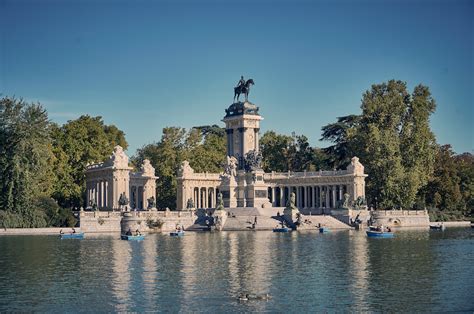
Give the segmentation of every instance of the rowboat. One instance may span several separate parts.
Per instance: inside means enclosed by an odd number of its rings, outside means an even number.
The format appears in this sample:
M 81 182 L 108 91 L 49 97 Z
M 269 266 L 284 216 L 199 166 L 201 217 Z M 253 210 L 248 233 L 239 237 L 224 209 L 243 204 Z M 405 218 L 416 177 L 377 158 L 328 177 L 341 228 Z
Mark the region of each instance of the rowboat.
M 143 235 L 128 235 L 122 234 L 121 237 L 122 240 L 126 240 L 130 241 L 137 240 L 144 240 L 145 236 Z
M 286 233 L 290 232 L 292 230 L 286 227 L 281 227 L 283 228 L 275 228 L 274 227 L 273 232 Z
M 430 230 L 445 230 L 445 226 L 441 224 L 442 225 L 431 225 L 429 226 Z
M 60 239 L 84 239 L 84 233 L 82 232 L 80 233 L 74 233 L 60 234 Z
M 319 230 L 320 233 L 329 233 L 330 231 L 330 229 L 326 227 L 320 227 Z
M 170 232 L 170 236 L 176 237 L 180 237 L 184 236 L 185 232 L 183 231 L 173 231 L 175 232 Z
M 385 238 L 393 238 L 394 236 L 395 235 L 391 232 L 377 231 L 371 230 L 367 230 L 366 232 L 368 237 Z

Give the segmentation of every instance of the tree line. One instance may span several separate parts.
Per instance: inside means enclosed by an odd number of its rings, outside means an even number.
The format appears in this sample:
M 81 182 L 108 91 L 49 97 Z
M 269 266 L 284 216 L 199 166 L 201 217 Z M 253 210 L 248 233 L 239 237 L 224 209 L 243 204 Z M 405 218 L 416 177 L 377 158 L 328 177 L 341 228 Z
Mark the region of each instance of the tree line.
M 22 227 L 74 226 L 76 222 L 71 209 L 77 209 L 85 204 L 85 168 L 90 163 L 102 161 L 110 155 L 115 145 L 128 146 L 123 132 L 113 125 L 105 125 L 101 117 L 82 116 L 61 126 L 49 121 L 46 110 L 39 103 L 28 103 L 23 100 L 10 97 L 2 97 L 0 103 L 0 228 Z
M 269 131 L 261 136 L 260 147 L 264 157 L 263 166 L 265 171 L 306 171 L 345 169 L 353 156 L 358 156 L 368 175 L 366 189 L 367 200 L 370 206 L 379 209 L 403 208 L 408 209 L 428 208 L 433 219 L 441 220 L 458 219 L 472 215 L 474 206 L 474 157 L 470 152 L 456 155 L 450 145 L 439 145 L 430 127 L 429 119 L 436 109 L 436 104 L 427 86 L 417 85 L 410 94 L 405 82 L 392 80 L 385 83 L 375 84 L 363 94 L 360 113 L 337 118 L 336 122 L 323 126 L 320 138 L 333 144 L 324 148 L 312 147 L 306 135 L 287 135 Z M 101 117 L 82 116 L 61 126 L 49 121 L 46 110 L 40 105 L 9 97 L 3 97 L 0 102 L 0 227 L 15 227 L 67 226 L 76 224 L 71 210 L 85 206 L 85 169 L 88 164 L 105 160 L 111 155 L 114 145 L 120 145 L 126 150 L 128 146 L 124 132 L 113 125 L 106 125 Z M 161 139 L 139 149 L 131 159 L 131 164 L 137 168 L 145 158 L 149 158 L 158 175 L 157 187 L 157 205 L 161 208 L 176 209 L 176 175 L 182 161 L 188 160 L 196 172 L 220 172 L 225 159 L 226 149 L 225 129 L 216 125 L 192 127 L 188 130 L 180 127 L 165 127 Z

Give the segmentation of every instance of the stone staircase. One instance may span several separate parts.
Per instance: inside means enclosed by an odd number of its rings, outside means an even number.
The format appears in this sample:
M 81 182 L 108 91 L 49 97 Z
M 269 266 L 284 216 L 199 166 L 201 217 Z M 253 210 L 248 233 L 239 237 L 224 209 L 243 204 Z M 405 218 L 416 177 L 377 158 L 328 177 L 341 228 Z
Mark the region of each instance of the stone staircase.
M 283 214 L 283 208 L 240 208 L 226 209 L 229 213 L 223 229 L 225 231 L 243 231 L 272 230 L 273 228 L 281 226 L 281 219 L 277 216 Z M 319 225 L 332 229 L 351 229 L 351 227 L 343 222 L 329 215 L 302 215 L 303 224 L 298 227 L 299 230 L 317 230 Z M 185 230 L 192 231 L 205 231 L 209 229 L 204 221 L 209 220 L 212 224 L 212 218 L 206 217 L 202 213 L 195 222 L 196 223 Z M 255 218 L 257 218 L 257 222 L 254 226 Z

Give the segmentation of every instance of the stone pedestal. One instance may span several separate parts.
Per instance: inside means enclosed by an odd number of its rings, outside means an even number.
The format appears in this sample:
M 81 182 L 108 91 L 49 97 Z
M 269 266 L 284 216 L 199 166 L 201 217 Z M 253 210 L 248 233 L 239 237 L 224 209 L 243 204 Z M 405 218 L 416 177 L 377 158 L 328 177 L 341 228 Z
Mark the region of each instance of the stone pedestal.
M 264 208 L 271 207 L 271 203 L 269 202 L 268 195 L 268 186 L 264 182 L 264 170 L 255 170 L 248 173 L 246 178 L 247 184 L 247 200 L 246 198 L 247 207 Z
M 295 207 L 294 208 L 290 207 L 287 206 L 284 210 L 283 213 L 284 218 L 287 223 L 291 226 L 295 226 L 294 225 L 297 220 L 298 213 L 299 214 L 300 214 L 299 210 Z
M 222 182 L 221 180 L 220 190 L 223 196 L 224 207 L 228 208 L 231 207 L 236 207 L 238 203 L 237 200 L 238 192 L 238 188 L 237 182 L 234 176 L 230 175 L 223 175 L 225 176 L 221 176 Z
M 224 210 L 220 209 L 216 209 L 213 214 L 214 223 L 214 227 L 216 231 L 222 231 L 223 228 L 227 219 L 227 212 Z
M 246 174 L 244 170 L 239 170 L 237 173 L 237 201 L 237 207 L 245 207 L 246 205 L 246 188 L 247 184 L 246 179 Z

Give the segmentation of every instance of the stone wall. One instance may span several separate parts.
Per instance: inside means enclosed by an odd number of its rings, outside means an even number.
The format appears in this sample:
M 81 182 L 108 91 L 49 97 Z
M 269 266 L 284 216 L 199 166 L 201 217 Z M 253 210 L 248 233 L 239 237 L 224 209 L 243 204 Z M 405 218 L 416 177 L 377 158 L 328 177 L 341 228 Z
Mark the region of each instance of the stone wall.
M 86 233 L 103 232 L 126 232 L 129 228 L 134 231 L 138 229 L 142 232 L 148 232 L 161 231 L 166 232 L 175 230 L 177 224 L 186 228 L 194 224 L 196 217 L 192 211 L 143 211 L 121 212 L 102 212 L 100 211 L 90 212 L 83 211 L 79 214 L 81 230 Z M 150 220 L 155 222 L 158 221 L 162 224 L 161 228 L 150 228 L 148 224 Z
M 372 225 L 380 225 L 398 227 L 425 227 L 429 226 L 429 216 L 426 210 L 417 211 L 417 210 L 377 210 L 371 212 Z
M 81 211 L 79 215 L 80 221 L 80 226 L 82 231 L 87 233 L 102 232 L 120 232 L 121 212 L 102 212 L 98 211 L 90 212 Z
M 0 235 L 59 235 L 61 229 L 64 233 L 68 233 L 72 232 L 72 228 L 64 227 L 65 228 L 57 227 L 53 227 L 49 228 L 8 228 L 0 229 Z M 83 231 L 79 228 L 75 228 L 76 232 L 80 232 Z
M 175 230 L 177 225 L 185 227 L 185 229 L 193 225 L 197 217 L 192 211 L 140 211 L 136 212 L 125 212 L 121 222 L 121 230 L 125 232 L 130 229 L 130 230 L 134 231 L 138 229 L 142 232 L 167 232 Z M 154 228 L 149 224 L 153 222 L 159 222 L 161 226 Z

